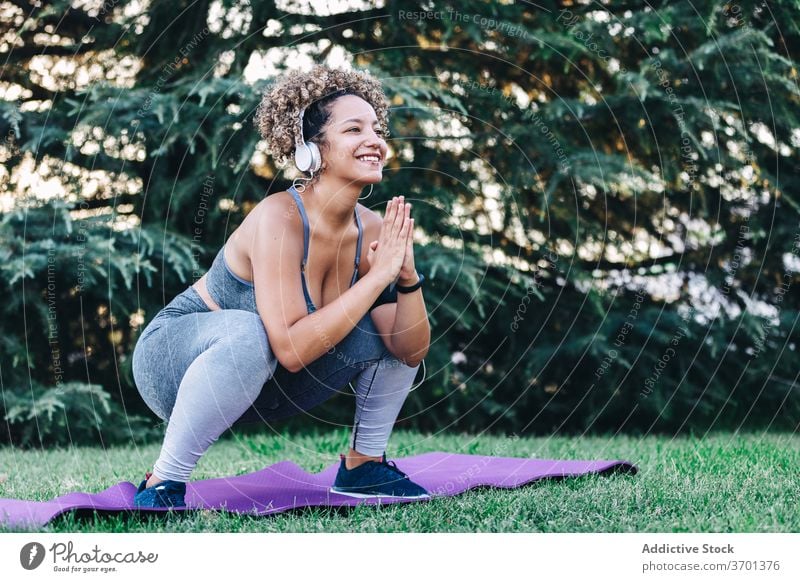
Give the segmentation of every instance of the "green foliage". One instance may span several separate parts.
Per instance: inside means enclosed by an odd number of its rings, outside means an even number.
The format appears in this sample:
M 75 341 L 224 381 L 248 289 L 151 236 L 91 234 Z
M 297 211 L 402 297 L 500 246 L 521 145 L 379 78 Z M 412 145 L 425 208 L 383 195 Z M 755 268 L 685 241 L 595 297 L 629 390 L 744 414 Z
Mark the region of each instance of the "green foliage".
M 0 334 L 0 369 L 4 394 L 0 406 L 7 428 L 2 437 L 20 445 L 95 442 L 100 438 L 113 442 L 152 434 L 151 421 L 132 413 L 109 389 L 120 383 L 129 385 L 129 380 L 117 372 L 129 373 L 129 355 L 139 327 L 131 325 L 132 317 L 144 310 L 154 312 L 159 306 L 156 296 L 142 302 L 137 296 L 137 283 L 145 283 L 148 288 L 176 285 L 187 280 L 192 268 L 191 244 L 183 236 L 159 234 L 151 228 L 114 230 L 107 215 L 74 218 L 67 205 L 57 201 L 40 207 L 25 207 L 21 201 L 16 208 L 0 215 L 0 271 L 5 299 L 1 307 L 4 334 Z M 98 377 L 105 379 L 103 384 L 89 380 Z
M 151 441 L 161 434 L 146 417 L 129 414 L 117 403 L 113 401 L 110 394 L 99 385 L 76 382 L 67 382 L 54 387 L 37 386 L 26 393 L 9 391 L 5 396 L 6 420 L 15 445 L 22 447 L 40 448 L 46 445 L 72 446 L 77 442 L 124 442 L 132 440 L 133 435 Z
M 378 211 L 395 192 L 413 198 L 416 223 L 429 241 L 417 246 L 419 268 L 430 277 L 425 292 L 434 329 L 426 382 L 408 399 L 414 427 L 529 431 L 576 430 L 701 430 L 710 426 L 795 426 L 800 419 L 796 391 L 798 297 L 791 257 L 798 257 L 797 85 L 797 2 L 738 2 L 562 4 L 547 1 L 536 11 L 524 3 L 460 2 L 400 3 L 329 15 L 284 11 L 272 3 L 221 2 L 222 17 L 209 23 L 210 2 L 154 0 L 141 15 L 133 2 L 121 0 L 94 13 L 62 0 L 22 11 L 21 2 L 2 2 L 10 16 L 0 26 L 9 39 L 21 30 L 1 79 L 25 91 L 0 102 L 3 162 L 0 194 L 13 193 L 15 204 L 0 215 L 0 263 L 4 296 L 0 359 L 6 421 L 11 400 L 30 397 L 30 386 L 98 385 L 109 394 L 104 431 L 114 410 L 148 414 L 134 387 L 129 360 L 138 333 L 163 305 L 207 268 L 219 247 L 265 194 L 286 189 L 290 176 L 255 154 L 260 147 L 251 116 L 270 77 L 248 82 L 243 74 L 255 52 L 280 71 L 293 64 L 292 49 L 323 62 L 337 48 L 382 79 L 393 106 L 390 118 L 394 155 L 370 202 Z M 57 90 L 41 78 L 41 58 L 96 66 L 102 73 L 66 75 Z M 65 192 L 53 198 L 24 179 L 26 164 L 59 181 Z M 10 437 L 58 432 L 24 428 L 26 415 L 17 412 Z M 635 287 L 649 285 L 634 322 L 628 321 Z M 400 11 L 439 10 L 439 19 L 401 18 Z M 84 412 L 97 392 L 71 393 Z M 670 357 L 656 383 L 653 371 L 671 347 Z M 94 438 L 87 419 L 75 440 Z M 631 326 L 621 346 L 613 343 L 627 321 Z M 698 317 L 688 322 L 681 317 L 690 308 Z

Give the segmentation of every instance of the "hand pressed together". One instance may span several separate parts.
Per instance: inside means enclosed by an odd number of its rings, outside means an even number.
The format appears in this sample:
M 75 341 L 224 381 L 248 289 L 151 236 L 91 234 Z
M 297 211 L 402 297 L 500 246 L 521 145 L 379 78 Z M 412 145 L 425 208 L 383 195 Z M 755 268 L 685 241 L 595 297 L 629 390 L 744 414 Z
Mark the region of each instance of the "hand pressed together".
M 399 278 L 400 282 L 415 280 L 416 276 L 413 249 L 413 231 L 414 219 L 410 218 L 411 204 L 405 202 L 403 196 L 398 196 L 387 202 L 386 211 L 378 240 L 370 243 L 367 258 L 371 271 L 375 270 L 388 285 Z

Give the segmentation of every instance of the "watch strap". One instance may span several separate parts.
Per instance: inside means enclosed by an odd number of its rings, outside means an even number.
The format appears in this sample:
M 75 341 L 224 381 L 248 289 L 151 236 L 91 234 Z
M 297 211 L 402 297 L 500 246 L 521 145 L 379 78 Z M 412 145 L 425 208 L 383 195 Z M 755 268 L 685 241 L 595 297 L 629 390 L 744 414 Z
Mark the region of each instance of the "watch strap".
M 415 291 L 421 287 L 425 279 L 425 275 L 417 273 L 419 278 L 417 282 L 413 285 L 409 286 L 402 286 L 398 284 L 395 285 L 395 288 L 398 293 L 410 293 Z

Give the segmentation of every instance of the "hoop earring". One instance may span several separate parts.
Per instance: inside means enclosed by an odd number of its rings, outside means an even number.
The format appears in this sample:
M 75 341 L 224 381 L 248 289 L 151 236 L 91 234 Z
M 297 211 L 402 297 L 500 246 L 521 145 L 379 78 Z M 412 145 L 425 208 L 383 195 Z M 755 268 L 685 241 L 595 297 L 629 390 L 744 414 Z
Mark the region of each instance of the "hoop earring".
M 357 200 L 362 200 L 367 198 L 372 194 L 373 190 L 373 184 L 370 184 L 370 189 L 369 193 L 365 196 L 357 198 L 359 199 Z

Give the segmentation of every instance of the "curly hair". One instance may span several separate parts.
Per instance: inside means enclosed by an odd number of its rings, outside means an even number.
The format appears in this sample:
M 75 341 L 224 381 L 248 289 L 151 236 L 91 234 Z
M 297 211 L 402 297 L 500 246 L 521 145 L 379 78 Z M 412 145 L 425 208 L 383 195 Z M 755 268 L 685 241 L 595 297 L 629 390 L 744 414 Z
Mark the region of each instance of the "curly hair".
M 385 138 L 389 136 L 388 123 L 388 112 L 389 102 L 379 81 L 366 71 L 334 69 L 317 63 L 307 72 L 292 70 L 265 89 L 254 117 L 254 123 L 266 143 L 268 151 L 279 165 L 284 165 L 294 154 L 295 146 L 300 137 L 299 116 L 301 110 L 305 108 L 302 132 L 304 142 L 312 141 L 320 145 L 324 140 L 322 129 L 329 119 L 332 102 L 342 95 L 355 95 L 367 101 L 374 109 Z

